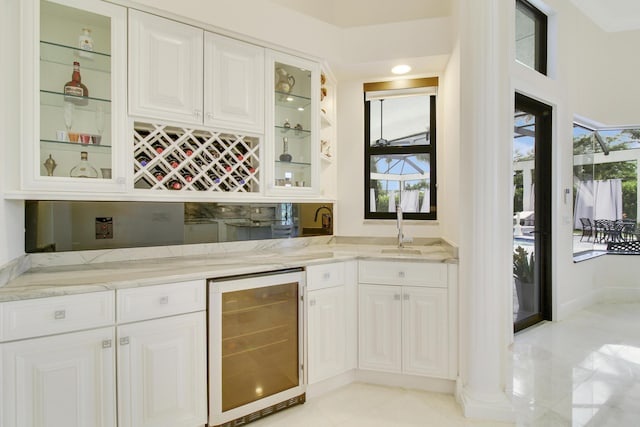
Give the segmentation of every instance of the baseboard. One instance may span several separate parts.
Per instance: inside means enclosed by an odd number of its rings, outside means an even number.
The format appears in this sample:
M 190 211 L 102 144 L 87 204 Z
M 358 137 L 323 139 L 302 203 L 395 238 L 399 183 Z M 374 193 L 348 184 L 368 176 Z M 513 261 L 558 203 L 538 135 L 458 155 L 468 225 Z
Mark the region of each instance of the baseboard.
M 455 396 L 462 409 L 464 416 L 470 419 L 498 421 L 508 423 L 515 423 L 516 419 L 516 414 L 512 402 L 505 392 L 489 396 L 476 396 L 471 393 L 462 386 L 459 380 L 456 383 L 456 389 Z
M 613 303 L 618 303 L 631 302 L 635 303 L 640 302 L 640 288 L 618 287 L 608 287 L 601 289 L 600 302 Z
M 406 388 L 449 394 L 454 394 L 455 388 L 455 381 L 446 379 L 442 379 L 412 375 L 364 370 L 356 370 L 356 380 L 360 382 L 381 385 Z
M 561 304 L 558 306 L 555 321 L 564 320 L 572 314 L 598 303 L 602 301 L 602 297 L 603 289 L 597 289 L 584 294 L 579 297 Z
M 356 381 L 356 370 L 351 370 L 344 373 L 313 384 L 308 384 L 306 391 L 307 398 L 311 399 L 332 391 L 352 383 Z

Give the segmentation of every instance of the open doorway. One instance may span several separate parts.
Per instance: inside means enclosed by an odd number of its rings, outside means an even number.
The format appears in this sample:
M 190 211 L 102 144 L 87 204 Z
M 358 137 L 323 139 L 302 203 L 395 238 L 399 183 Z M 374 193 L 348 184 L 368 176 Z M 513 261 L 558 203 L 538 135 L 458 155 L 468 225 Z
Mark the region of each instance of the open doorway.
M 551 320 L 551 204 L 552 182 L 551 154 L 552 148 L 552 107 L 516 92 L 515 103 L 513 153 L 513 167 L 514 173 L 513 224 L 514 330 L 518 331 L 544 320 Z

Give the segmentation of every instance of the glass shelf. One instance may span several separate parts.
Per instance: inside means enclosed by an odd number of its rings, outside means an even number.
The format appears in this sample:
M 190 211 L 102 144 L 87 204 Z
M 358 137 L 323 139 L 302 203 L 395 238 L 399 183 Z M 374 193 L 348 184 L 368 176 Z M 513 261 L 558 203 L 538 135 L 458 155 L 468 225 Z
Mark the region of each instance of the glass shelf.
M 89 143 L 85 144 L 84 143 L 76 142 L 63 141 L 55 140 L 41 139 L 40 141 L 41 143 L 56 144 L 61 144 L 63 145 L 77 147 L 87 149 L 85 148 L 107 149 L 111 149 L 111 145 L 105 144 L 104 143 L 98 144 Z
M 297 130 L 291 127 L 291 128 L 286 127 L 282 126 L 275 126 L 275 128 L 279 130 L 282 135 L 294 139 L 303 139 L 307 138 L 311 135 L 311 131 L 307 130 Z
M 65 98 L 85 99 L 89 101 L 89 104 L 85 106 L 74 104 L 74 107 L 78 109 L 90 111 L 95 111 L 95 104 L 100 103 L 103 107 L 103 111 L 108 115 L 111 111 L 111 106 L 110 108 L 111 101 L 107 99 L 88 97 L 79 97 L 70 95 L 66 95 L 63 93 L 44 90 L 40 90 L 41 98 L 41 104 L 59 107 L 62 108 L 65 102 Z
M 287 162 L 276 160 L 275 162 L 277 166 L 279 166 L 283 167 L 286 165 L 290 165 L 298 167 L 302 167 L 311 166 L 311 163 L 305 162 L 298 162 L 290 161 L 292 162 Z
M 282 92 L 275 91 L 275 101 L 276 107 L 282 107 L 292 109 L 297 109 L 301 108 L 306 109 L 310 107 L 311 103 L 311 99 L 307 97 L 300 96 Z
M 45 41 L 40 41 L 40 60 L 47 62 L 59 64 L 72 67 L 74 61 L 80 62 L 80 70 L 92 70 L 109 73 L 111 69 L 111 56 L 105 53 L 93 51 L 88 51 L 73 47 Z

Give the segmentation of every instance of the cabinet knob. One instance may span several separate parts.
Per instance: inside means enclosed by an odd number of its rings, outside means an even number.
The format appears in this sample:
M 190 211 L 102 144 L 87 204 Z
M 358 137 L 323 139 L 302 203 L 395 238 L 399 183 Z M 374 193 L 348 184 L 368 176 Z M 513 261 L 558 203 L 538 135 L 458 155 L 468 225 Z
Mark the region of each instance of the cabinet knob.
M 331 273 L 329 272 L 325 272 L 323 275 L 323 279 L 325 280 L 329 280 L 331 276 Z
M 315 306 L 316 302 L 315 299 L 311 299 L 309 302 L 310 307 L 311 306 Z
M 120 345 L 128 345 L 129 343 L 129 337 L 121 337 L 119 341 Z
M 398 273 L 398 277 L 400 278 L 404 278 L 405 276 L 405 272 L 403 271 L 399 271 Z
M 165 305 L 169 303 L 169 298 L 168 296 L 164 296 L 160 298 L 159 301 L 160 304 Z
M 194 114 L 196 117 L 200 117 L 202 113 L 200 110 L 194 110 Z
M 410 298 L 410 294 L 406 293 L 403 295 L 403 299 L 405 300 L 409 300 Z
M 112 340 L 108 339 L 110 340 L 103 340 L 102 343 L 102 348 L 104 349 L 111 348 L 112 344 Z
M 397 301 L 401 300 L 401 295 L 399 294 L 394 294 L 394 300 L 399 300 Z
M 66 317 L 66 310 L 58 310 L 54 312 L 54 319 L 58 320 L 65 319 Z

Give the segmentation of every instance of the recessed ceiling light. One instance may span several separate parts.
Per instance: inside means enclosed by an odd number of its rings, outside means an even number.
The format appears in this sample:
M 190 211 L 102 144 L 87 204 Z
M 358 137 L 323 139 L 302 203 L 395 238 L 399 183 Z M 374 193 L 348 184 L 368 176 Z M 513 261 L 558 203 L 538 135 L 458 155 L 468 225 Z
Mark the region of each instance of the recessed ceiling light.
M 412 68 L 408 65 L 403 65 L 405 64 L 401 65 L 398 65 L 392 68 L 392 73 L 397 74 L 404 74 L 408 73 L 411 69 Z

